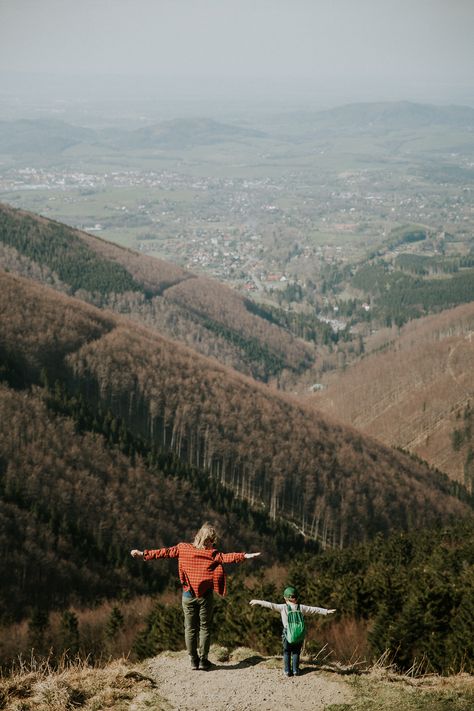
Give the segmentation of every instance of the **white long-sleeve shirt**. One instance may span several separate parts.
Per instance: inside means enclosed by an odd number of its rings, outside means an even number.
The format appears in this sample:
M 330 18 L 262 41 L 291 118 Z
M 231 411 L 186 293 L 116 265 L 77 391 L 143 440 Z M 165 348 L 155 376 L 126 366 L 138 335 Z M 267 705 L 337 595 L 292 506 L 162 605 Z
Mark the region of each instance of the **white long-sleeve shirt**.
M 298 610 L 298 604 L 289 602 L 281 604 L 271 602 L 263 600 L 255 600 L 253 603 L 280 612 L 281 617 L 284 629 L 288 626 L 288 605 L 291 610 Z M 315 614 L 328 615 L 329 609 L 311 606 L 300 604 L 299 609 L 303 615 L 308 614 Z

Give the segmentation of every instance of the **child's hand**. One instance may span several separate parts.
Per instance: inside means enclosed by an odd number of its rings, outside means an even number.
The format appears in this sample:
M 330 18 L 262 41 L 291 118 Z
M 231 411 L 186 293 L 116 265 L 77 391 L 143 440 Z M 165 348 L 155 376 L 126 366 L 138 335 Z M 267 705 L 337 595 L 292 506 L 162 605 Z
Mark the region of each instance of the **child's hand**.
M 131 551 L 131 556 L 135 558 L 139 557 L 143 557 L 143 552 L 139 550 L 135 549 L 134 549 L 132 550 Z
M 260 552 L 256 552 L 254 553 L 246 553 L 244 554 L 246 559 L 254 558 L 254 557 L 262 555 L 261 554 Z
M 326 613 L 327 614 L 332 614 L 336 612 L 336 609 L 328 609 Z
M 258 602 L 258 601 L 254 599 L 250 601 L 249 604 L 253 606 L 257 604 Z

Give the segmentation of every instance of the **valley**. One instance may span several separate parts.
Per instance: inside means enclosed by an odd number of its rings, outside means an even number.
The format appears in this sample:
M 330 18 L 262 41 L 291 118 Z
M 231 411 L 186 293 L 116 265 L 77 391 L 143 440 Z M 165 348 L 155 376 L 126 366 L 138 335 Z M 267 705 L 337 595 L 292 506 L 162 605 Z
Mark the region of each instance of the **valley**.
M 305 399 L 319 392 L 318 407 L 325 407 L 339 377 L 346 383 L 345 370 L 368 359 L 385 341 L 394 342 L 398 328 L 474 301 L 473 166 L 472 128 L 474 111 L 465 107 L 439 107 L 400 102 L 380 104 L 353 104 L 326 111 L 247 115 L 233 122 L 204 119 L 171 119 L 141 127 L 139 121 L 105 128 L 106 115 L 82 128 L 59 120 L 3 121 L 0 145 L 0 200 L 72 226 L 135 253 L 135 263 L 153 265 L 153 259 L 175 265 L 173 279 L 182 280 L 179 270 L 193 278 L 149 300 L 141 286 L 131 301 L 121 286 L 121 296 L 107 297 L 108 305 L 156 327 L 252 377 Z M 404 436 L 391 407 L 387 409 L 384 423 L 369 432 L 392 446 L 403 447 L 470 486 L 471 439 L 464 437 L 460 452 L 452 449 L 457 413 L 471 402 L 471 394 L 439 408 L 435 390 L 421 398 L 424 409 L 439 425 L 410 424 L 410 437 Z M 426 444 L 440 426 L 445 433 L 433 452 Z M 344 407 L 337 416 L 352 424 L 363 421 L 362 412 L 349 417 Z M 10 256 L 2 265 L 13 269 Z M 217 283 L 232 287 L 224 293 Z M 402 393 L 399 408 L 405 407 Z
M 353 105 L 325 112 L 253 118 L 258 130 L 242 130 L 239 126 L 203 120 L 172 121 L 128 131 L 80 129 L 59 122 L 38 126 L 32 120 L 22 130 L 29 138 L 29 150 L 18 152 L 15 122 L 3 122 L 4 139 L 0 144 L 3 166 L 0 171 L 0 198 L 10 204 L 37 212 L 153 256 L 157 256 L 220 279 L 260 300 L 274 301 L 289 282 L 302 287 L 308 306 L 307 281 L 317 286 L 319 310 L 329 312 L 337 306 L 328 273 L 365 260 L 399 228 L 418 224 L 433 237 L 422 246 L 423 255 L 470 255 L 472 232 L 472 179 L 474 158 L 471 140 L 473 116 L 462 107 L 447 116 L 445 109 L 400 102 L 392 105 Z
M 97 660 L 119 648 L 140 658 L 181 646 L 180 608 L 172 567 L 139 572 L 128 553 L 129 545 L 168 545 L 192 535 L 203 516 L 217 521 L 225 545 L 264 550 L 266 566 L 236 578 L 231 600 L 240 628 L 224 604 L 219 609 L 223 642 L 234 648 L 248 620 L 246 594 L 275 595 L 288 569 L 306 594 L 342 610 L 337 620 L 316 631 L 344 658 L 350 659 L 350 644 L 337 649 L 338 639 L 351 630 L 368 657 L 391 648 L 400 667 L 408 670 L 422 650 L 428 670 L 462 669 L 471 615 L 473 454 L 474 263 L 472 181 L 474 158 L 472 143 L 473 110 L 398 104 L 351 105 L 328 111 L 258 117 L 238 123 L 193 119 L 125 126 L 78 126 L 60 121 L 2 121 L 0 147 L 0 538 L 4 550 L 0 653 L 0 665 L 32 644 L 45 655 L 49 644 L 58 656 L 70 647 Z M 263 621 L 248 642 L 264 653 L 274 653 L 272 623 Z M 449 644 L 433 644 L 438 624 L 437 609 Z M 413 609 L 424 611 L 414 638 Z M 316 635 L 307 640 L 311 654 L 318 655 Z

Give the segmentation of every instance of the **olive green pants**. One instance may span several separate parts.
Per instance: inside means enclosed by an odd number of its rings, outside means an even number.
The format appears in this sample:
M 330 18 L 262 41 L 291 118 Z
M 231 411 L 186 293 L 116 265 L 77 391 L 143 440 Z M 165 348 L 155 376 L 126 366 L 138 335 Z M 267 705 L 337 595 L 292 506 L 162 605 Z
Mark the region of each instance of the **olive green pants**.
M 212 621 L 214 605 L 213 594 L 212 589 L 201 597 L 190 597 L 184 594 L 182 600 L 182 604 L 184 615 L 185 639 L 186 648 L 190 656 L 195 660 L 198 658 L 207 660 L 210 646 Z

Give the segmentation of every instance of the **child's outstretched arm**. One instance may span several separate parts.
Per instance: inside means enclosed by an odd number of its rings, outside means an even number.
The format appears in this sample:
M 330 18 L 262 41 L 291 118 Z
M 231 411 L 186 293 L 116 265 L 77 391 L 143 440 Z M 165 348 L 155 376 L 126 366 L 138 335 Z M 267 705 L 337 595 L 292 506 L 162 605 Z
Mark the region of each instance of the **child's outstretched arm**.
M 279 611 L 281 611 L 281 608 L 285 606 L 283 605 L 263 600 L 258 600 L 254 599 L 249 602 L 250 605 L 255 606 L 253 605 L 258 605 L 271 609 Z
M 335 613 L 337 609 L 330 609 L 304 605 L 300 605 L 300 609 L 303 614 L 317 614 L 326 615 Z

